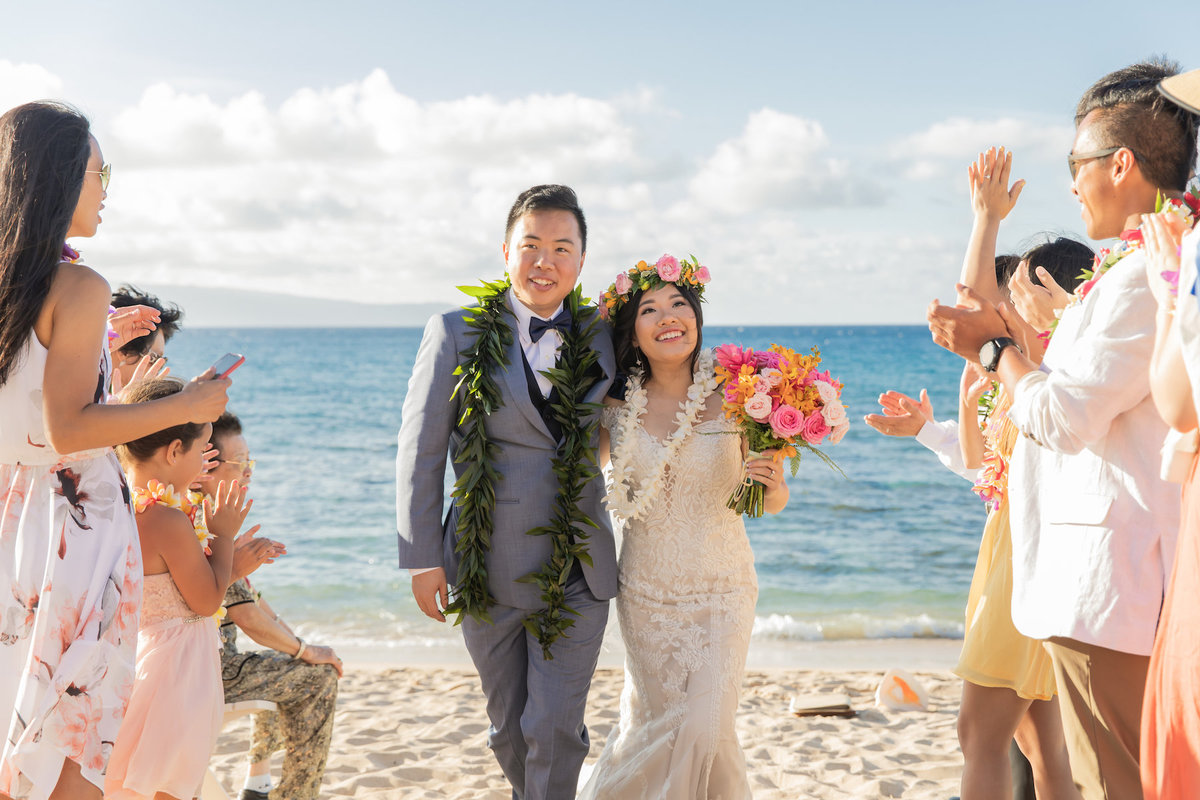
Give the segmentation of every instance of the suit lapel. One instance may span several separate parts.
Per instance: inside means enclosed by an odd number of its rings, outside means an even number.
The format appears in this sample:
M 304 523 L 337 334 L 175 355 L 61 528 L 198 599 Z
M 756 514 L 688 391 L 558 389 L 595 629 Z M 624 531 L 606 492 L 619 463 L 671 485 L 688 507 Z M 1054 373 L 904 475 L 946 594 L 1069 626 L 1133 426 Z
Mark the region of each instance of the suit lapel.
M 504 404 L 518 408 L 532 426 L 540 432 L 552 443 L 557 443 L 530 397 L 525 375 L 524 356 L 515 316 L 510 316 L 506 321 L 514 333 L 507 354 L 508 364 L 505 374 L 506 399 Z M 506 301 L 511 309 L 513 300 L 510 289 Z

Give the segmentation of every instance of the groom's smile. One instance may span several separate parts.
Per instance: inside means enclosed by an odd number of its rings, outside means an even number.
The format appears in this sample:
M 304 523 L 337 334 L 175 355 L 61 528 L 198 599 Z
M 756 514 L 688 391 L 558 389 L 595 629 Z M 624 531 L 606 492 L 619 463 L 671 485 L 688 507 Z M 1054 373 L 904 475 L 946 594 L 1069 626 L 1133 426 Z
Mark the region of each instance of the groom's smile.
M 585 258 L 578 222 L 571 212 L 558 209 L 541 209 L 523 215 L 513 227 L 510 239 L 502 246 L 507 268 L 512 281 L 514 297 L 543 319 L 551 317 L 576 284 Z

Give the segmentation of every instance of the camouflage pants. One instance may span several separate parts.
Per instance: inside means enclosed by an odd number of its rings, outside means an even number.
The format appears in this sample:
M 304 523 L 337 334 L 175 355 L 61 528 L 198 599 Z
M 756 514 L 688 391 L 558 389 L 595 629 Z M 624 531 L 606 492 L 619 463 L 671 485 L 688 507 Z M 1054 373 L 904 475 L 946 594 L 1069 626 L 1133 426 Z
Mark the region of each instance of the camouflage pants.
M 271 794 L 291 800 L 315 800 L 318 796 L 331 739 L 338 682 L 336 672 L 329 665 L 310 665 L 273 650 L 221 656 L 226 704 L 254 699 L 272 701 L 278 705 L 278 711 L 255 714 L 252 739 L 251 762 L 261 762 L 281 747 L 286 750 L 281 783 Z

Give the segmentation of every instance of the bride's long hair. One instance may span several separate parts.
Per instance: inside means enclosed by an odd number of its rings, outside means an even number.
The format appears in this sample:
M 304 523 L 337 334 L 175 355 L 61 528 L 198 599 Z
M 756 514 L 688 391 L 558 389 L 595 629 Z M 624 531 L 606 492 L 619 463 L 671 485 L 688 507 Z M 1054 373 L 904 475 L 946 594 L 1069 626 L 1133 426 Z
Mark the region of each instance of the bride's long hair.
M 624 375 L 630 375 L 637 371 L 642 373 L 644 378 L 648 380 L 651 376 L 651 368 L 648 360 L 640 359 L 638 351 L 633 342 L 638 309 L 644 291 L 638 288 L 621 307 L 615 315 L 613 321 L 613 335 L 617 366 L 617 371 Z M 680 283 L 674 285 L 693 310 L 696 322 L 696 345 L 691 355 L 691 368 L 694 370 L 703 345 L 702 335 L 703 319 L 700 296 L 692 286 Z

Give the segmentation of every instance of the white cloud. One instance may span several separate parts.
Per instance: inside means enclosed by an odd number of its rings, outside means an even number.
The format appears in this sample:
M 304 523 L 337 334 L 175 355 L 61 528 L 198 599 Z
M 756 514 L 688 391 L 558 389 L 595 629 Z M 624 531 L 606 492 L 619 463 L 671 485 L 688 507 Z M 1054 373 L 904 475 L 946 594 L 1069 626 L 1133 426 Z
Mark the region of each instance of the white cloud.
M 953 196 L 938 191 L 936 208 L 878 165 L 852 161 L 817 121 L 766 109 L 750 113 L 738 134 L 725 141 L 702 141 L 690 151 L 675 142 L 677 129 L 690 124 L 653 92 L 642 88 L 606 100 L 567 94 L 536 94 L 507 98 L 478 95 L 435 101 L 417 100 L 398 91 L 381 69 L 341 86 L 298 89 L 277 103 L 252 90 L 225 99 L 157 82 L 100 126 L 105 156 L 116 164 L 101 237 L 80 244 L 92 262 L 114 282 L 239 288 L 320 298 L 390 303 L 457 302 L 454 285 L 500 274 L 504 215 L 517 192 L 538 182 L 566 182 L 578 190 L 591 225 L 585 287 L 593 296 L 627 265 L 666 252 L 696 255 L 714 271 L 709 320 L 728 322 L 792 322 L 919 321 L 928 299 L 954 282 L 961 244 L 944 213 Z M 897 143 L 893 151 L 929 164 L 932 178 L 992 137 L 1058 154 L 1057 135 L 1017 123 L 1001 125 L 950 120 Z M 0 86 L 23 86 L 32 95 L 62 92 L 58 77 L 39 67 L 0 62 Z
M 0 59 L 0 113 L 19 104 L 39 99 L 62 99 L 63 85 L 61 79 L 40 65 L 13 62 Z
M 849 204 L 861 200 L 863 183 L 855 177 L 848 162 L 828 155 L 829 141 L 820 124 L 767 108 L 750 115 L 741 137 L 721 143 L 704 163 L 690 183 L 692 198 L 698 204 L 729 212 L 820 207 Z
M 938 122 L 919 132 L 903 138 L 889 149 L 893 160 L 904 165 L 904 176 L 913 180 L 926 180 L 944 177 L 947 173 L 958 174 L 982 151 L 992 146 L 1003 146 L 1014 153 L 1014 169 L 1021 170 L 1023 164 L 1062 161 L 1072 142 L 1074 131 L 1070 124 L 1048 124 L 1044 121 L 1003 117 L 992 119 L 973 119 L 958 117 Z

